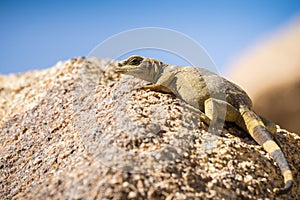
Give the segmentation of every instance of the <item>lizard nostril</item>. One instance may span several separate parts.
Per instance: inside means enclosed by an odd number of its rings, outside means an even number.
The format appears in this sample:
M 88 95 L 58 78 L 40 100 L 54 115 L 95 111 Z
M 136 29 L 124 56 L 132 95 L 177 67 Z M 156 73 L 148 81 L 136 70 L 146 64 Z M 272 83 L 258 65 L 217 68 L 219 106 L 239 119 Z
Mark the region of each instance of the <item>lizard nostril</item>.
M 120 63 L 118 63 L 118 67 L 122 67 L 122 64 Z

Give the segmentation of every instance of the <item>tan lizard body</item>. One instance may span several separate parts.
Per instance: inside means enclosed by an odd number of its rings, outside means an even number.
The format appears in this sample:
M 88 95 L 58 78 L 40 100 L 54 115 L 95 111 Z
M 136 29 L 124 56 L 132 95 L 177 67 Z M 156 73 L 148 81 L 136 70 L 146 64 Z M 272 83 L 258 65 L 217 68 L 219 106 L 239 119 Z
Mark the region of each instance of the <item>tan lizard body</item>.
M 153 85 L 143 87 L 153 90 L 160 91 L 171 92 L 184 101 L 194 107 L 205 112 L 205 116 L 201 116 L 205 123 L 209 124 L 207 117 L 213 122 L 217 122 L 221 108 L 226 108 L 225 121 L 236 123 L 240 127 L 247 131 L 257 143 L 263 147 L 273 158 L 277 163 L 283 175 L 285 184 L 283 188 L 274 188 L 274 192 L 280 194 L 288 192 L 291 188 L 293 184 L 293 178 L 292 173 L 282 151 L 278 145 L 273 139 L 265 121 L 256 114 L 252 109 L 252 102 L 248 95 L 238 86 L 214 73 L 202 68 L 172 66 L 150 58 L 145 58 L 138 56 L 133 56 L 121 62 L 115 71 L 126 74 L 151 82 Z

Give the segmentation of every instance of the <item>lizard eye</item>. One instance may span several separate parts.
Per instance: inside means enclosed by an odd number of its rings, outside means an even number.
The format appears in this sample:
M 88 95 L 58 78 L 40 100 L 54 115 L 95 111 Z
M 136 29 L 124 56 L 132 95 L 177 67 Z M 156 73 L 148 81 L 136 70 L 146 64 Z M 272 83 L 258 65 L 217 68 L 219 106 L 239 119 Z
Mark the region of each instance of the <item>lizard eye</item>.
M 128 63 L 129 65 L 133 65 L 137 66 L 138 65 L 142 62 L 143 58 L 141 57 L 135 56 L 137 57 L 133 57 Z

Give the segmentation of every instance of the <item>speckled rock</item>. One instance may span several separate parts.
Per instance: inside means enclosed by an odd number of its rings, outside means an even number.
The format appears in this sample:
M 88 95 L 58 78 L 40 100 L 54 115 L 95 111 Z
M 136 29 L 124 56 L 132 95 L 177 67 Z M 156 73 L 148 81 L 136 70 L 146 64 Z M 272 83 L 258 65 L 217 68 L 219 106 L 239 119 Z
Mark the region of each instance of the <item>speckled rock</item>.
M 127 76 L 120 76 L 114 73 L 115 62 L 91 58 L 77 58 L 64 62 L 60 62 L 52 68 L 40 71 L 34 71 L 18 75 L 0 76 L 0 199 L 203 199 L 274 199 L 273 187 L 282 186 L 283 182 L 280 171 L 268 154 L 247 135 L 232 125 L 228 124 L 219 136 L 207 132 L 208 127 L 200 121 L 197 112 L 172 95 L 139 89 L 146 82 Z M 281 197 L 287 199 L 299 199 L 300 167 L 300 135 L 279 129 L 275 136 L 284 151 L 296 179 L 296 183 L 291 192 Z

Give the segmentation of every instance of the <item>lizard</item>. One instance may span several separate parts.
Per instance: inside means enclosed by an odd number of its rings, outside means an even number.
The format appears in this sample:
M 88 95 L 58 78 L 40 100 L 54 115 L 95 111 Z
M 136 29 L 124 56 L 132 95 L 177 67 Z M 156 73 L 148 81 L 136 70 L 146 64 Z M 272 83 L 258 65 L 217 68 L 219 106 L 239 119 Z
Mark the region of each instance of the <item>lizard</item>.
M 252 101 L 245 91 L 237 85 L 222 77 L 204 68 L 189 66 L 176 66 L 167 64 L 155 59 L 138 56 L 132 56 L 119 62 L 116 68 L 117 73 L 126 74 L 152 83 L 143 87 L 143 89 L 148 89 L 163 92 L 172 93 L 179 98 L 191 106 L 201 111 L 205 116 L 200 116 L 206 124 L 218 121 L 218 109 L 226 108 L 225 113 L 224 120 L 228 122 L 232 122 L 249 133 L 252 138 L 274 159 L 281 171 L 284 181 L 284 186 L 280 188 L 275 187 L 272 191 L 276 194 L 286 194 L 292 187 L 294 182 L 292 172 L 282 150 L 273 138 L 271 132 L 275 132 L 273 127 L 268 125 L 269 121 L 261 117 L 254 112 L 252 106 Z M 217 98 L 220 96 L 224 96 L 224 98 Z

